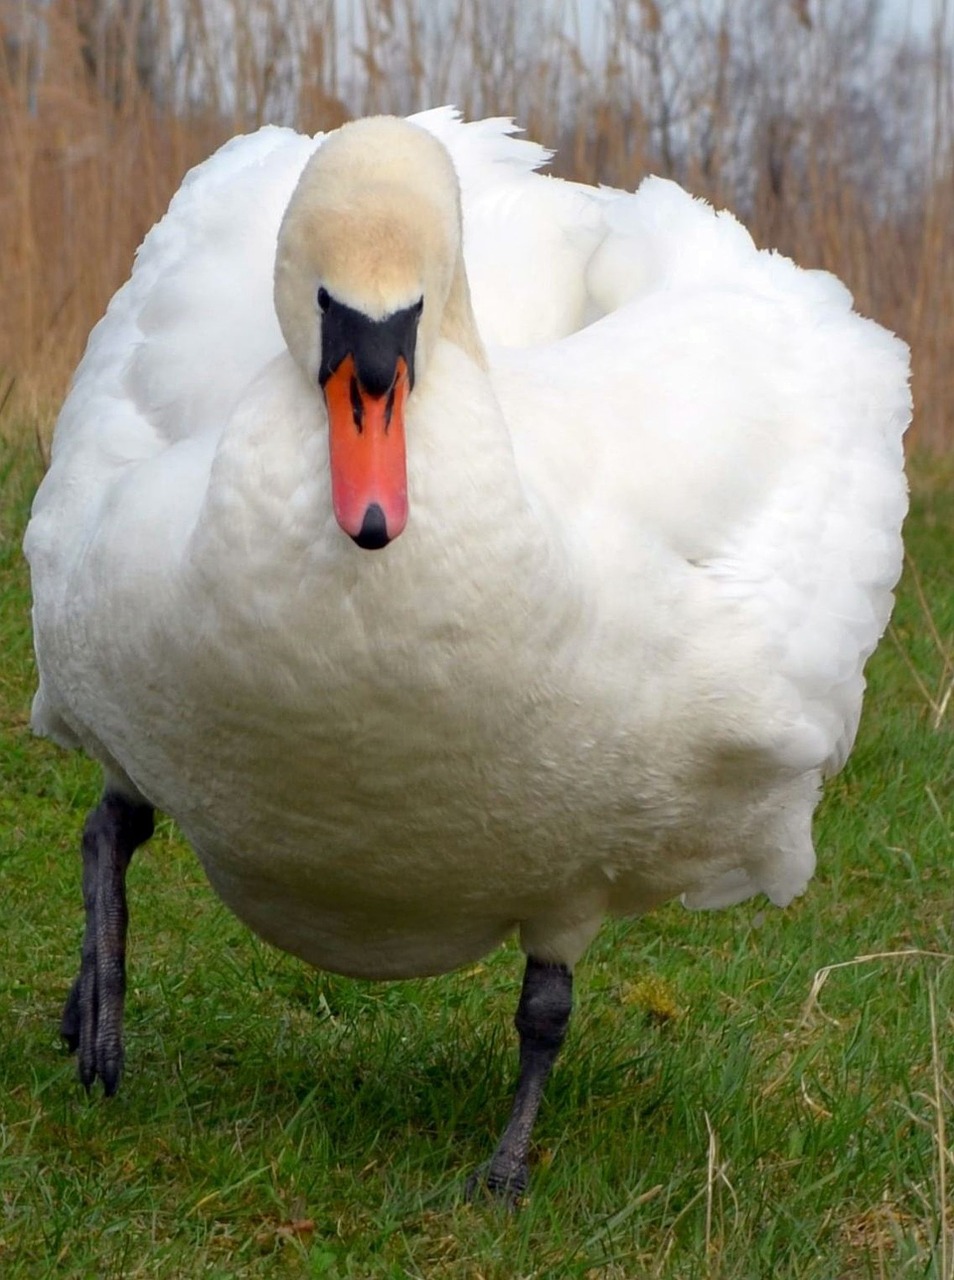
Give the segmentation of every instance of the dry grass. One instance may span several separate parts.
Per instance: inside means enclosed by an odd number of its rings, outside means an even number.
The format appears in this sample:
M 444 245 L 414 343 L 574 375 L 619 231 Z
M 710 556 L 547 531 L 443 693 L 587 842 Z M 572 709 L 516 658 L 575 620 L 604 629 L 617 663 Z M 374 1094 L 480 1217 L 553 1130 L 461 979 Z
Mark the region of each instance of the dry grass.
M 833 269 L 854 289 L 860 309 L 900 332 L 913 347 L 918 447 L 938 453 L 950 447 L 954 430 L 954 156 L 954 86 L 950 0 L 937 0 L 934 31 L 880 35 L 881 0 L 844 0 L 699 4 L 697 0 L 604 0 L 540 0 L 534 5 L 471 4 L 461 0 L 159 0 L 148 5 L 132 0 L 0 0 L 0 270 L 5 286 L 0 318 L 0 403 L 49 414 L 61 396 L 87 333 L 128 271 L 135 248 L 189 167 L 231 134 L 271 120 L 314 132 L 371 110 L 404 112 L 453 100 L 469 115 L 513 114 L 534 136 L 560 149 L 555 168 L 563 175 L 633 187 L 648 170 L 672 174 L 699 194 L 738 210 L 760 243 L 775 245 L 804 264 Z

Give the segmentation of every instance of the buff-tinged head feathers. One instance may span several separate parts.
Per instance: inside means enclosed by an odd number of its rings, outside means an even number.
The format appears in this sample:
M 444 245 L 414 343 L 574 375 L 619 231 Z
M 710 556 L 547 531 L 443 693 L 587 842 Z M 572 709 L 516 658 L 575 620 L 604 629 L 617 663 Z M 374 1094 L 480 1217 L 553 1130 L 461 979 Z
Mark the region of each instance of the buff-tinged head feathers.
M 305 167 L 285 213 L 278 237 L 274 285 L 276 310 L 289 351 L 310 377 L 316 379 L 320 356 L 320 312 L 316 300 L 321 287 L 339 302 L 374 319 L 383 319 L 424 299 L 417 346 L 418 377 L 440 332 L 482 361 L 482 354 L 471 312 L 461 252 L 460 192 L 455 171 L 445 147 L 423 128 L 393 117 L 374 117 L 350 123 L 325 138 Z

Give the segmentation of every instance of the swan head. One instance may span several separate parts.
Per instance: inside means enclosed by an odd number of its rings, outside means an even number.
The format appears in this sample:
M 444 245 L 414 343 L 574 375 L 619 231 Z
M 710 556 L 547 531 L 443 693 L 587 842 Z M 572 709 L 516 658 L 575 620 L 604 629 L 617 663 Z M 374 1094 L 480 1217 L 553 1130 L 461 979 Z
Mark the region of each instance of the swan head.
M 450 298 L 466 288 L 461 252 L 460 187 L 448 152 L 429 132 L 404 120 L 380 116 L 347 124 L 324 140 L 304 168 L 284 216 L 278 236 L 274 285 L 276 311 L 289 351 L 313 385 L 323 393 L 328 421 L 333 506 L 339 526 L 361 547 L 382 548 L 403 530 L 408 516 L 404 407 L 443 328 Z

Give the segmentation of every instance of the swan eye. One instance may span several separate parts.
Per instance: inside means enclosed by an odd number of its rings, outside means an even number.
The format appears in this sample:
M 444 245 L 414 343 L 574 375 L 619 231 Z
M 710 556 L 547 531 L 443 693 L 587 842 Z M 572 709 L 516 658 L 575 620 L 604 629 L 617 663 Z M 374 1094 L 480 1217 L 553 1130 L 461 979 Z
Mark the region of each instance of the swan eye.
M 323 286 L 318 289 L 317 296 L 317 304 L 322 313 L 327 312 L 330 305 L 330 296 L 326 288 Z

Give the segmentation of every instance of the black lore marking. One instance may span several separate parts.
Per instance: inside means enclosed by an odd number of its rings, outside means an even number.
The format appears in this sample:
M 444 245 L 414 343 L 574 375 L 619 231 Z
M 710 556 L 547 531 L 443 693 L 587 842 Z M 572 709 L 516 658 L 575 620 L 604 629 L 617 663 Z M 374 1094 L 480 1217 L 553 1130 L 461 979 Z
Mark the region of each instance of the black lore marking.
M 371 503 L 366 511 L 361 529 L 357 535 L 353 535 L 353 540 L 361 549 L 376 550 L 385 547 L 390 541 L 387 531 L 384 512 L 378 503 Z
M 360 435 L 363 431 L 363 425 L 364 407 L 357 377 L 352 376 L 350 383 L 350 396 L 354 423 Z
M 407 367 L 409 389 L 414 386 L 414 359 L 418 326 L 423 304 L 423 299 L 380 320 L 374 320 L 358 310 L 348 307 L 329 296 L 327 308 L 322 317 L 321 332 L 321 361 L 318 381 L 321 388 L 349 354 L 353 357 L 356 375 L 361 389 L 371 397 L 387 396 L 394 386 L 398 360 L 403 357 Z

